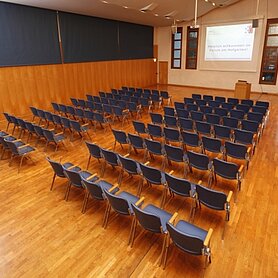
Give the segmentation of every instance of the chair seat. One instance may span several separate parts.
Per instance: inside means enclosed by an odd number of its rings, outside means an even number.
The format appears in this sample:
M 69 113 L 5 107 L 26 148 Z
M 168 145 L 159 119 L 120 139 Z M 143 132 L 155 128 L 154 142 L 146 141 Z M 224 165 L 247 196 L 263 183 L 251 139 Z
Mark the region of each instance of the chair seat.
M 19 155 L 23 155 L 24 154 L 29 153 L 35 150 L 36 149 L 30 146 L 25 146 L 27 147 L 23 147 L 19 149 L 18 150 Z
M 128 202 L 129 208 L 131 213 L 134 214 L 133 211 L 131 204 L 131 203 L 134 204 L 140 199 L 136 196 L 132 194 L 125 191 L 121 191 L 117 196 L 118 196 L 124 199 Z
M 55 135 L 54 140 L 56 141 L 54 142 L 59 142 L 64 140 L 65 138 L 65 136 L 63 135 Z
M 8 135 L 6 132 L 2 131 L 0 131 L 0 136 L 4 136 Z
M 106 180 L 101 180 L 97 183 L 101 188 L 102 190 L 106 189 L 107 191 L 114 186 L 110 183 L 108 182 L 104 181 Z M 116 192 L 120 189 L 116 188 L 118 189 Z M 115 191 L 112 192 L 115 193 Z
M 196 237 L 204 241 L 207 235 L 207 231 L 204 230 L 190 223 L 183 220 L 179 220 L 176 226 L 176 230 L 177 229 L 183 233 L 188 235 Z
M 170 219 L 172 216 L 173 215 L 155 206 L 150 204 L 151 205 L 148 205 L 143 209 L 144 211 L 155 215 L 159 217 L 162 225 L 163 232 L 167 231 L 166 230 L 166 224 Z

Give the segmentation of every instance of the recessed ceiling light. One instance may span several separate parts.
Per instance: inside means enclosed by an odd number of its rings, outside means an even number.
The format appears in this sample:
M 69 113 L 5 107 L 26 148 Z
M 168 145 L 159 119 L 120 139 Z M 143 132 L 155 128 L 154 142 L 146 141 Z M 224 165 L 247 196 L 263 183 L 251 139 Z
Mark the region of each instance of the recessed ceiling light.
M 107 4 L 108 4 L 108 2 L 104 0 L 103 0 L 100 2 Z
M 157 13 L 154 14 L 156 17 L 159 16 Z
M 123 8 L 128 9 L 128 7 L 127 6 L 123 6 Z
M 214 7 L 216 5 L 213 1 L 212 4 Z
M 169 20 L 171 18 L 169 16 L 165 16 L 165 18 Z

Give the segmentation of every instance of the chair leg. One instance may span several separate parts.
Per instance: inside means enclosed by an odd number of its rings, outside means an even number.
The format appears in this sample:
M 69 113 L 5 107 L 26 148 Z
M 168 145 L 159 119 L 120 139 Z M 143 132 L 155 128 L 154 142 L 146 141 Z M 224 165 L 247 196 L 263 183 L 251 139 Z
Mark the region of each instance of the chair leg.
M 6 128 L 6 130 L 7 132 L 10 124 L 10 123 L 9 121 Z
M 141 178 L 138 183 L 138 188 L 137 195 L 139 198 L 141 194 L 144 181 L 143 178 Z
M 56 177 L 56 173 L 55 172 L 52 180 L 52 183 L 50 189 L 50 191 L 52 191 L 54 183 Z
M 24 155 L 21 156 L 20 164 L 18 169 L 18 173 L 19 173 L 21 168 L 24 157 Z
M 163 243 L 162 250 L 161 252 L 159 265 L 160 267 L 163 261 L 165 251 L 167 239 L 167 234 L 164 234 Z
M 133 226 L 133 231 L 131 239 L 130 247 L 132 248 L 135 240 L 135 236 L 136 232 L 137 222 L 135 218 L 134 228 Z
M 87 191 L 86 190 L 83 202 L 83 204 L 81 212 L 84 214 L 86 210 L 87 205 L 89 197 L 89 192 Z
M 165 252 L 164 250 L 163 265 L 163 269 L 165 269 L 167 261 L 169 247 L 170 241 L 169 235 L 167 235 L 166 241 Z
M 86 169 L 88 170 L 91 158 L 91 155 L 89 155 L 89 157 Z
M 70 190 L 71 186 L 71 182 L 69 181 L 68 185 L 64 199 L 67 201 L 68 201 Z
M 132 244 L 131 243 L 131 241 L 132 237 L 135 224 L 136 220 L 136 217 L 134 216 L 133 215 L 132 220 L 131 228 L 129 236 L 128 245 Z
M 9 163 L 9 166 L 11 166 L 11 163 L 14 156 L 12 153 L 11 156 Z
M 108 203 L 107 213 L 106 218 L 106 220 L 104 224 L 104 229 L 108 228 L 107 227 L 110 214 L 111 209 L 111 205 Z

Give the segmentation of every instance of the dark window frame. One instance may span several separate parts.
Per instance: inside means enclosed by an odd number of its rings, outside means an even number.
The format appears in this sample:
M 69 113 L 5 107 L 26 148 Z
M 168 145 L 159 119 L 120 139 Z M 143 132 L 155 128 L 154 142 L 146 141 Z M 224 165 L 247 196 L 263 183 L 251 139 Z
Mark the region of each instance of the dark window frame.
M 172 38 L 171 55 L 171 69 L 181 69 L 182 57 L 182 52 L 183 34 L 183 27 L 177 27 L 177 32 L 173 34 L 172 33 Z M 174 58 L 174 51 L 176 51 L 179 50 L 180 52 L 180 57 L 178 58 Z M 177 59 L 178 60 L 180 61 L 180 66 L 175 68 L 174 63 Z M 174 48 L 175 42 L 180 42 L 180 48 Z M 181 34 L 181 38 L 179 39 L 175 39 L 175 34 L 177 34 L 177 33 Z
M 191 28 L 189 25 L 187 28 L 187 32 L 186 51 L 186 59 L 185 68 L 188 69 L 197 69 L 198 53 L 199 35 L 199 28 Z M 191 41 L 192 42 L 193 42 L 196 41 L 196 47 L 189 47 Z M 189 34 L 197 32 L 197 38 L 191 37 Z M 195 55 L 192 59 L 192 57 L 189 57 L 189 52 L 193 52 L 192 51 L 196 54 Z M 189 62 L 193 62 L 192 61 L 194 62 L 194 66 L 193 67 L 189 65 Z

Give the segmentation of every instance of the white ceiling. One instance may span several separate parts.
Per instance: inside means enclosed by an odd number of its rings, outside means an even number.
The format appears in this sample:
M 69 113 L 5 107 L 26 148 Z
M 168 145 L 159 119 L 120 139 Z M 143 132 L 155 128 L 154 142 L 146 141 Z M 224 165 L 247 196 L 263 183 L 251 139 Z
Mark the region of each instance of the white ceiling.
M 107 1 L 99 0 L 19 0 L 9 1 L 3 1 L 8 2 L 56 10 L 100 17 L 148 25 L 155 26 L 167 26 L 172 24 L 174 19 L 182 21 L 192 21 L 194 18 L 195 0 L 105 0 Z M 242 0 L 198 0 L 198 16 L 201 16 L 217 8 L 223 8 Z M 146 12 L 142 12 L 140 11 L 145 8 Z M 212 6 L 214 2 L 216 6 Z M 167 20 L 167 15 L 169 16 Z

